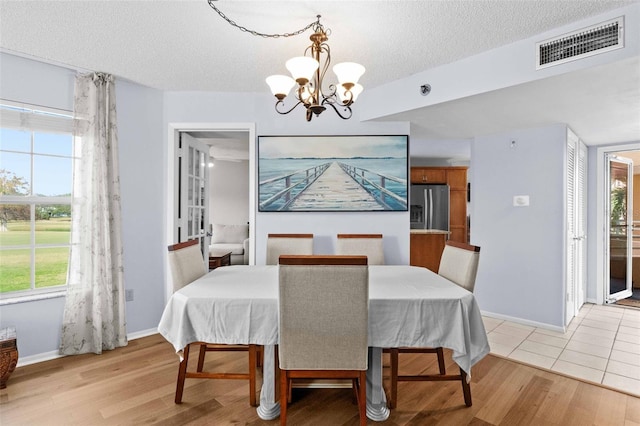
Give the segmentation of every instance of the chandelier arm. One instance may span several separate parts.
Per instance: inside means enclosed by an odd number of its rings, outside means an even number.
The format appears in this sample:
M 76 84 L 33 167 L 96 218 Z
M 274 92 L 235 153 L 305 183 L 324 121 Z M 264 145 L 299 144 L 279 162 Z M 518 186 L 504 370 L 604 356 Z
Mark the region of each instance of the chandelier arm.
M 331 91 L 332 91 L 330 95 L 325 98 L 334 98 L 336 99 L 331 101 L 327 100 L 327 102 L 338 103 L 342 106 L 348 107 L 353 104 L 353 92 L 350 90 L 346 91 L 345 94 L 348 94 L 348 98 L 344 101 L 341 102 L 337 91 L 339 87 L 343 87 L 338 83 L 329 85 Z
M 258 32 L 239 25 L 228 17 L 213 4 L 218 0 L 208 0 L 208 3 L 212 9 L 216 11 L 219 15 L 221 17 L 231 25 L 235 27 L 244 32 L 250 33 L 255 36 L 259 36 L 265 38 L 271 38 L 290 37 L 299 35 L 307 31 L 308 29 L 313 28 L 321 27 L 320 20 L 321 15 L 317 15 L 317 20 L 309 24 L 305 27 L 299 30 L 289 33 L 277 34 L 267 34 Z
M 322 102 L 323 105 L 327 104 L 328 105 L 332 107 L 339 117 L 345 120 L 350 119 L 352 116 L 352 111 L 350 107 L 351 106 L 344 106 L 344 108 L 345 114 L 348 110 L 348 114 L 343 115 L 335 105 L 335 101 L 334 101 L 329 98 L 325 98 Z
M 279 106 L 280 106 L 284 107 L 284 101 L 282 100 L 278 100 L 275 105 L 275 109 L 279 114 L 284 115 L 289 113 L 295 109 L 298 105 L 303 104 L 302 100 L 301 102 L 300 100 L 289 109 L 285 111 L 284 109 L 280 111 Z
M 339 83 L 335 83 L 337 84 L 331 84 L 329 85 L 330 93 L 326 96 L 325 96 L 326 98 L 335 97 L 337 98 L 337 90 Z

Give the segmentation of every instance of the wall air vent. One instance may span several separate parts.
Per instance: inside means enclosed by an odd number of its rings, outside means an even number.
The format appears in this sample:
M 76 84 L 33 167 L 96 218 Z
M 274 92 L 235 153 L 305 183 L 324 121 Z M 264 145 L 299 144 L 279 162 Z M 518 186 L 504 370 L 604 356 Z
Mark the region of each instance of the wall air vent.
M 540 69 L 584 58 L 593 55 L 617 49 L 624 47 L 623 27 L 624 21 L 623 16 L 615 19 L 608 21 L 541 42 L 536 43 L 536 69 Z

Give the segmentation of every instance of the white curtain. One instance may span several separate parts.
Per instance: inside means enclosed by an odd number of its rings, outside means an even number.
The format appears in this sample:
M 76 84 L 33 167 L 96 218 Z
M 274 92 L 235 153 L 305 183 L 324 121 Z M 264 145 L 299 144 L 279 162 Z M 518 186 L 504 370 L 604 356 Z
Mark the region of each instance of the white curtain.
M 66 301 L 64 309 L 60 353 L 68 355 L 92 352 L 97 353 L 126 345 L 125 311 L 122 254 L 120 190 L 118 164 L 115 88 L 113 76 L 101 73 L 91 73 L 76 76 L 74 108 L 75 120 L 74 132 L 76 157 L 74 164 L 71 244 Z

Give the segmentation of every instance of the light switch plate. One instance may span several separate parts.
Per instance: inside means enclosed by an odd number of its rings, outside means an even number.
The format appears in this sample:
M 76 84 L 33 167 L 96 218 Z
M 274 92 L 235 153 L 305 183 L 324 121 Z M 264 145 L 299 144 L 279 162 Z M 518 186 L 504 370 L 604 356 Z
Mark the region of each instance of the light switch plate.
M 528 195 L 517 195 L 513 197 L 513 206 L 518 207 L 522 207 L 529 206 L 530 202 L 529 197 Z

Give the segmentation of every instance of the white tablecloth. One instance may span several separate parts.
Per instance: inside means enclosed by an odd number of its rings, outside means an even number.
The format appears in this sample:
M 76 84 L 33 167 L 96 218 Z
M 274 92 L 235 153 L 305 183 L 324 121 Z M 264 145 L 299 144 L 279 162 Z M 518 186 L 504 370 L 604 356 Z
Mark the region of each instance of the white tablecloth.
M 369 270 L 369 346 L 373 348 L 394 347 L 442 347 L 453 349 L 453 360 L 470 375 L 473 365 L 489 353 L 489 347 L 479 308 L 471 293 L 425 268 L 400 265 L 370 265 Z M 166 306 L 158 328 L 159 332 L 180 352 L 187 344 L 198 341 L 214 343 L 276 345 L 278 341 L 278 267 L 238 265 L 218 268 L 175 293 Z M 375 370 L 374 393 L 378 406 L 385 402 L 381 386 L 381 378 Z M 273 386 L 267 379 L 266 367 L 260 406 L 273 402 L 267 399 L 273 395 L 272 388 L 265 392 L 265 386 Z M 369 415 L 376 420 L 383 420 L 383 413 Z M 269 352 L 264 367 L 274 363 Z M 380 365 L 374 358 L 377 369 Z

